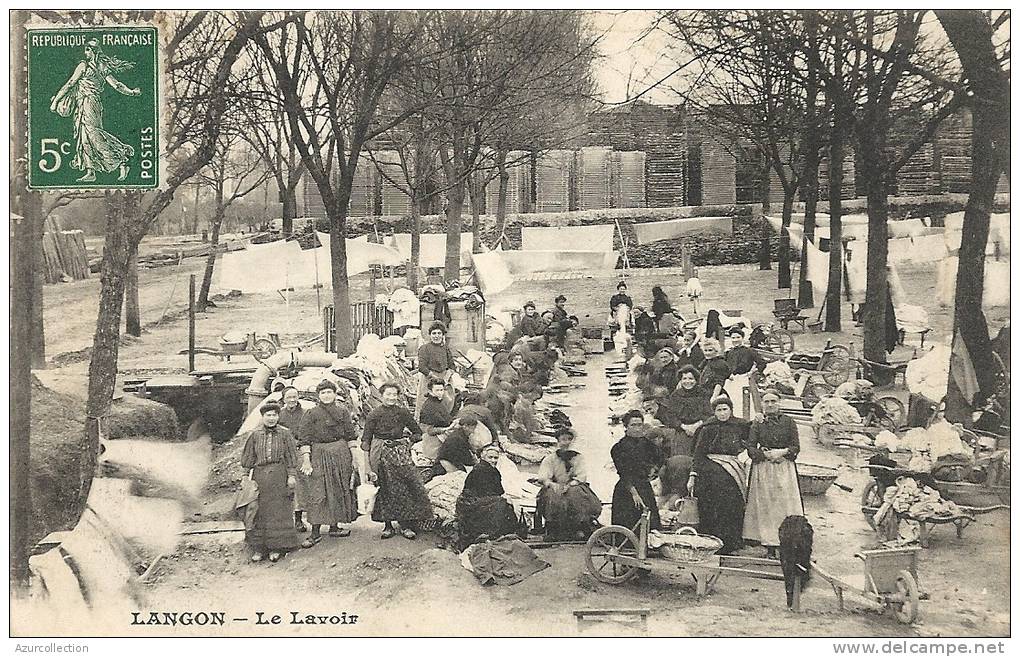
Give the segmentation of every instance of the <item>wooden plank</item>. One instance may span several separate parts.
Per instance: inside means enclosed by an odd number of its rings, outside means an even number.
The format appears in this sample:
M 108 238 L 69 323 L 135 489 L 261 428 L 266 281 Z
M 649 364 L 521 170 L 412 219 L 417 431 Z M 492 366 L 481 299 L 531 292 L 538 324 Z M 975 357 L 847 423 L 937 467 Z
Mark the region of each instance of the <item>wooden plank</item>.
M 650 609 L 644 608 L 627 608 L 625 609 L 597 609 L 575 610 L 572 612 L 575 617 L 582 618 L 586 616 L 628 615 L 638 615 L 646 617 L 651 613 Z

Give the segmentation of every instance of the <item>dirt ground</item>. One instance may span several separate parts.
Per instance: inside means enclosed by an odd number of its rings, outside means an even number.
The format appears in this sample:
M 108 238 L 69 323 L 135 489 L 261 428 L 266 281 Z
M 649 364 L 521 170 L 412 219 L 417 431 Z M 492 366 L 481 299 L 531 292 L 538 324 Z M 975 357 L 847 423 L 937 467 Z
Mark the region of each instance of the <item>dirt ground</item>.
M 689 573 L 656 573 L 616 587 L 597 583 L 585 572 L 583 547 L 565 546 L 538 551 L 551 566 L 514 587 L 483 588 L 460 565 L 456 554 L 436 549 L 433 538 L 378 540 L 379 526 L 361 517 L 349 539 L 326 539 L 313 549 L 290 554 L 277 564 L 249 564 L 243 544 L 186 541 L 160 563 L 146 587 L 147 610 L 224 610 L 230 618 L 252 618 L 256 610 L 282 614 L 359 614 L 357 625 L 302 625 L 256 626 L 250 622 L 232 622 L 224 627 L 173 628 L 174 634 L 403 635 L 534 635 L 578 633 L 571 611 L 592 608 L 650 608 L 649 634 L 701 636 L 980 636 L 1009 634 L 1009 517 L 1004 511 L 983 516 L 958 539 L 948 528 L 937 529 L 931 548 L 920 553 L 920 583 L 931 599 L 922 603 L 922 621 L 914 626 L 901 625 L 857 597 L 849 596 L 847 612 L 837 611 L 835 597 L 825 582 L 816 581 L 803 597 L 803 614 L 788 613 L 780 583 L 730 578 L 720 580 L 713 595 L 698 601 Z M 815 528 L 815 558 L 831 571 L 861 586 L 862 570 L 853 553 L 876 542 L 859 509 L 859 494 L 867 480 L 862 473 L 844 468 L 840 478 L 854 493 L 832 489 L 824 496 L 807 499 L 807 514 Z M 198 344 L 212 344 L 227 330 L 278 331 L 286 345 L 322 332 L 314 291 L 299 291 L 287 301 L 277 295 L 255 295 L 226 300 L 197 319 Z M 744 315 L 762 321 L 770 318 L 774 299 L 787 295 L 775 288 L 775 272 L 759 272 L 753 265 L 700 268 L 705 294 L 700 307 L 742 308 Z M 520 282 L 489 301 L 489 307 L 516 306 L 532 298 L 543 308 L 558 292 L 568 296 L 568 308 L 588 322 L 601 323 L 619 271 L 598 277 Z M 46 312 L 49 354 L 80 350 L 92 340 L 97 280 L 47 287 Z M 607 396 L 601 365 L 608 355 L 589 362 L 586 389 L 573 395 L 568 413 L 579 426 L 581 450 L 603 470 L 595 492 L 609 500 L 608 448 L 616 437 L 605 422 Z M 187 324 L 182 317 L 150 326 L 140 338 L 121 347 L 121 370 L 125 375 L 185 371 Z M 934 276 L 930 268 L 900 272 L 909 295 L 930 310 L 933 330 L 928 340 L 947 340 L 951 318 L 946 310 L 934 307 Z M 663 285 L 682 314 L 691 313 L 678 270 L 630 271 L 630 291 L 639 303 L 649 297 L 652 285 Z M 143 324 L 159 318 L 177 276 L 171 267 L 141 272 Z M 87 360 L 45 370 L 39 377 L 50 387 L 83 397 Z M 829 339 L 861 347 L 860 329 L 854 327 L 845 309 L 846 334 L 797 334 L 797 348 L 814 349 Z M 841 457 L 818 446 L 802 426 L 803 462 L 838 463 Z M 1006 309 L 996 309 L 987 316 L 993 333 L 1009 318 Z M 188 288 L 183 265 L 169 312 L 180 309 L 179 292 Z M 595 635 L 634 631 L 608 622 L 588 631 Z M 354 281 L 355 298 L 368 298 L 368 278 L 363 276 Z M 166 633 L 166 628 L 133 627 L 130 633 Z M 206 355 L 198 359 L 198 367 L 220 363 Z M 910 357 L 913 347 L 901 348 L 893 357 Z M 205 501 L 216 506 L 223 492 Z

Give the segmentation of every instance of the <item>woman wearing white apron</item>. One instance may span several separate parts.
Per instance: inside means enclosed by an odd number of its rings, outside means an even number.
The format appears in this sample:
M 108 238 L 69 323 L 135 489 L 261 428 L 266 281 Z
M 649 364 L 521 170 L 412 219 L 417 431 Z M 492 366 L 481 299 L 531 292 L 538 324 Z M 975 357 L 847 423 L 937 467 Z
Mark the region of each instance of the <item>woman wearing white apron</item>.
M 759 542 L 766 547 L 770 557 L 774 557 L 779 544 L 778 532 L 780 524 L 788 515 L 804 515 L 795 462 L 800 449 L 797 427 L 793 419 L 779 412 L 780 400 L 779 393 L 773 389 L 768 389 L 761 396 L 764 418 L 751 424 L 746 450 L 752 461 L 742 536 L 747 540 Z

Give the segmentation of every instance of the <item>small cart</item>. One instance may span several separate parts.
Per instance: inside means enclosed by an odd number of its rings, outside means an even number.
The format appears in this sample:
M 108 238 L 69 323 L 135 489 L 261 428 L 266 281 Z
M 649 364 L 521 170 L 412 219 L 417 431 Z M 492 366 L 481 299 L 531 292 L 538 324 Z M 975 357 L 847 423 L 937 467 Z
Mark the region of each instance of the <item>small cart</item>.
M 816 562 L 812 561 L 812 575 L 829 583 L 836 594 L 840 610 L 844 609 L 844 591 L 850 591 L 874 603 L 882 605 L 891 612 L 898 621 L 908 624 L 912 623 L 918 618 L 921 597 L 917 574 L 917 555 L 921 548 L 914 547 L 867 550 L 854 555 L 864 562 L 864 588 L 859 588 L 852 586 L 821 568 Z

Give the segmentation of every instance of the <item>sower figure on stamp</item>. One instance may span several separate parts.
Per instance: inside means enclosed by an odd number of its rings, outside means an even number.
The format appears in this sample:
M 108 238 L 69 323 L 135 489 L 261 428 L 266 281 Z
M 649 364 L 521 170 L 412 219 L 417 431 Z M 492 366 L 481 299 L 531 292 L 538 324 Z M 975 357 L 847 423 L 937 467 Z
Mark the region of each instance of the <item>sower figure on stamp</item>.
M 94 38 L 86 43 L 84 61 L 79 63 L 70 77 L 51 99 L 50 110 L 64 117 L 73 115 L 74 133 L 76 148 L 71 164 L 73 169 L 85 172 L 78 182 L 95 182 L 97 169 L 106 174 L 119 170 L 118 180 L 124 181 L 129 171 L 127 160 L 135 154 L 134 147 L 124 143 L 103 128 L 103 109 L 101 94 L 105 83 L 121 94 L 128 96 L 141 96 L 141 89 L 128 87 L 114 77 L 115 73 L 130 70 L 135 64 L 105 54 Z

